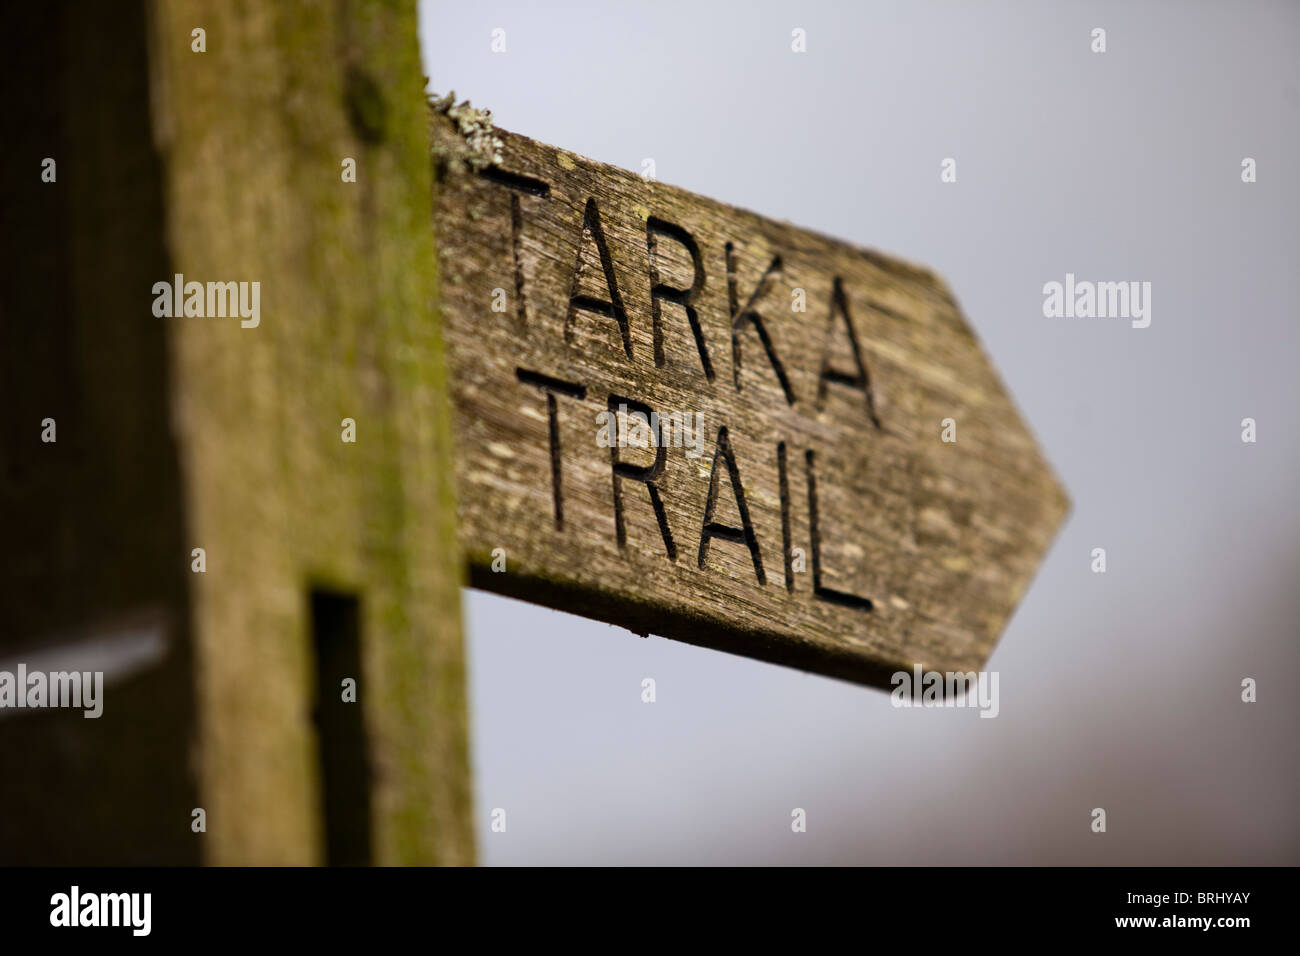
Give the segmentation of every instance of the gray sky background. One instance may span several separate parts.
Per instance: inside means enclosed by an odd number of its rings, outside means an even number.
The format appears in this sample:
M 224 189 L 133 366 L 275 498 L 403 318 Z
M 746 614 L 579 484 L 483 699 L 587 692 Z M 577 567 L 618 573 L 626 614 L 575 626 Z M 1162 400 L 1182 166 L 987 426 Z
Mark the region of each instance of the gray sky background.
M 1294 687 L 1300 656 L 1300 325 L 1294 284 L 1300 253 L 1300 3 L 1225 3 L 458 3 L 423 1 L 422 41 L 431 87 L 492 109 L 498 125 L 628 169 L 654 157 L 659 180 L 933 267 L 946 278 L 1072 497 L 1074 509 L 988 665 L 1001 674 L 1001 714 L 991 721 L 968 709 L 893 709 L 889 694 L 624 630 L 479 592 L 467 592 L 478 845 L 485 864 L 904 863 L 1196 864 L 1300 863 L 1300 708 Z M 1042 285 L 1069 272 L 1082 279 L 1151 281 L 1152 325 L 1140 330 L 1119 319 L 1044 319 Z M 1107 809 L 1108 833 L 1090 833 L 1091 808 Z M 957 158 L 958 182 L 939 183 L 942 158 Z M 1240 442 L 1240 420 L 1258 420 L 1258 444 Z M 1259 702 L 1240 702 L 1241 678 L 1258 680 Z M 658 703 L 640 703 L 641 678 L 656 678 Z M 507 833 L 489 832 L 489 811 L 507 809 Z M 1090 572 L 1092 548 L 1107 548 L 1107 574 Z M 1241 183 L 1240 161 L 1257 159 L 1258 183 Z M 791 808 L 807 810 L 808 832 L 791 833 Z M 1092 28 L 1107 29 L 1107 53 L 1090 52 Z M 807 31 L 807 53 L 790 52 L 793 28 Z M 489 51 L 495 27 L 506 30 L 507 53 Z

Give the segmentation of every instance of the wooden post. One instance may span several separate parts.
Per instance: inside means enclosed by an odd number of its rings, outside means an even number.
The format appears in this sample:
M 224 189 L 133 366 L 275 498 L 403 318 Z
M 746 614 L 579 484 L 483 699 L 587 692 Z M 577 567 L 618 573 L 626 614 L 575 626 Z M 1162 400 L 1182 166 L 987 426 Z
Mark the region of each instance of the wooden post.
M 214 0 L 155 0 L 116 4 L 6 5 L 1 29 L 9 131 L 4 240 L 4 438 L 0 499 L 6 533 L 0 660 L 79 658 L 86 647 L 162 646 L 160 653 L 105 690 L 102 718 L 57 711 L 0 715 L 0 862 L 472 863 L 464 670 L 447 395 L 429 224 L 431 173 L 414 2 L 234 5 Z M 182 314 L 193 282 L 202 283 L 195 308 L 212 308 L 211 283 L 243 283 L 240 314 L 159 316 L 158 283 L 177 284 Z M 343 703 L 340 675 L 356 669 L 357 704 Z M 43 419 L 56 420 L 57 441 L 42 442 Z M 56 161 L 54 182 L 41 181 L 45 157 Z M 192 829 L 201 807 L 207 830 Z

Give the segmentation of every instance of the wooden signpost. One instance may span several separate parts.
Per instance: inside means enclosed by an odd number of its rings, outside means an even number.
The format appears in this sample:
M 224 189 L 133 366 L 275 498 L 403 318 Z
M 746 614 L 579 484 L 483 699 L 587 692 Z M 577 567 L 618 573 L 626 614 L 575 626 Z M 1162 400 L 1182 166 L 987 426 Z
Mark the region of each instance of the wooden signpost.
M 455 423 L 460 535 L 473 585 L 656 634 L 879 686 L 896 670 L 971 671 L 982 667 L 1066 510 L 1065 497 L 943 281 L 922 268 L 758 216 L 510 133 L 490 143 L 481 113 L 443 101 L 434 122 L 435 215 Z
M 929 272 L 492 129 L 482 116 L 448 103 L 431 118 L 423 100 L 414 3 L 230 4 L 213 0 L 129 0 L 120 4 L 8 4 L 0 17 L 0 64 L 10 123 L 5 181 L 0 511 L 5 531 L 0 668 L 52 660 L 69 669 L 117 656 L 98 717 L 40 709 L 0 714 L 0 863 L 469 863 L 474 857 L 459 587 L 468 583 L 655 634 L 877 685 L 896 669 L 974 670 L 983 664 L 1066 508 L 1064 497 L 944 284 Z M 252 312 L 191 308 L 189 284 L 260 292 Z

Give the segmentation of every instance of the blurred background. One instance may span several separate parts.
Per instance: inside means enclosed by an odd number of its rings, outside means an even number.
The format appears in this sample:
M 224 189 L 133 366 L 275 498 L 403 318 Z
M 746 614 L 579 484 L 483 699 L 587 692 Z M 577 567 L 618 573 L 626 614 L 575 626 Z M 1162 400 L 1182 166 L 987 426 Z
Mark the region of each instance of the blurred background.
M 492 109 L 498 125 L 636 172 L 652 157 L 661 181 L 936 268 L 947 280 L 1073 499 L 1073 511 L 988 665 L 1000 673 L 1001 713 L 991 721 L 972 709 L 893 709 L 887 693 L 651 637 L 479 592 L 466 591 L 477 834 L 485 864 L 1004 864 L 1300 864 L 1300 707 L 1293 687 L 1300 656 L 1300 324 L 1294 286 L 1299 249 L 1300 6 L 1286 3 L 701 3 L 422 3 L 419 13 L 429 87 Z M 1082 279 L 1151 281 L 1152 323 L 1143 330 L 1121 320 L 1044 318 L 1042 286 L 1070 272 Z M 1257 419 L 1258 443 L 1241 442 L 1242 418 Z M 1090 832 L 1092 808 L 1106 808 L 1107 833 Z M 957 183 L 940 183 L 940 163 L 957 159 Z M 508 811 L 507 832 L 489 832 L 494 807 Z M 642 678 L 656 679 L 658 702 L 641 703 Z M 1107 549 L 1107 573 L 1090 571 L 1093 548 Z M 1242 183 L 1242 158 L 1256 159 L 1258 182 Z M 791 833 L 794 807 L 807 810 L 807 833 Z M 1257 680 L 1258 702 L 1242 703 L 1241 681 Z M 1091 52 L 1095 27 L 1106 29 L 1106 53 Z M 794 29 L 806 31 L 806 53 L 791 52 Z M 504 30 L 505 53 L 491 52 L 495 29 Z

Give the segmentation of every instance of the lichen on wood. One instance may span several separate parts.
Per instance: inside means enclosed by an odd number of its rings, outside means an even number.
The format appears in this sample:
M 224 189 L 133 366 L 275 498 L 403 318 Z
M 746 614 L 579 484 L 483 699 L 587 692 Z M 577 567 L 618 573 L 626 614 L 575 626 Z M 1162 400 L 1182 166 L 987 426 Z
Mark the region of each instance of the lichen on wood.
M 495 132 L 491 111 L 473 108 L 468 100 L 455 103 L 455 92 L 451 91 L 446 95 L 429 94 L 427 98 L 430 115 L 430 129 L 435 151 L 441 161 L 448 164 L 461 164 L 476 172 L 501 162 L 503 142 Z M 439 115 L 448 117 L 454 126 L 459 138 L 436 137 L 435 118 Z

